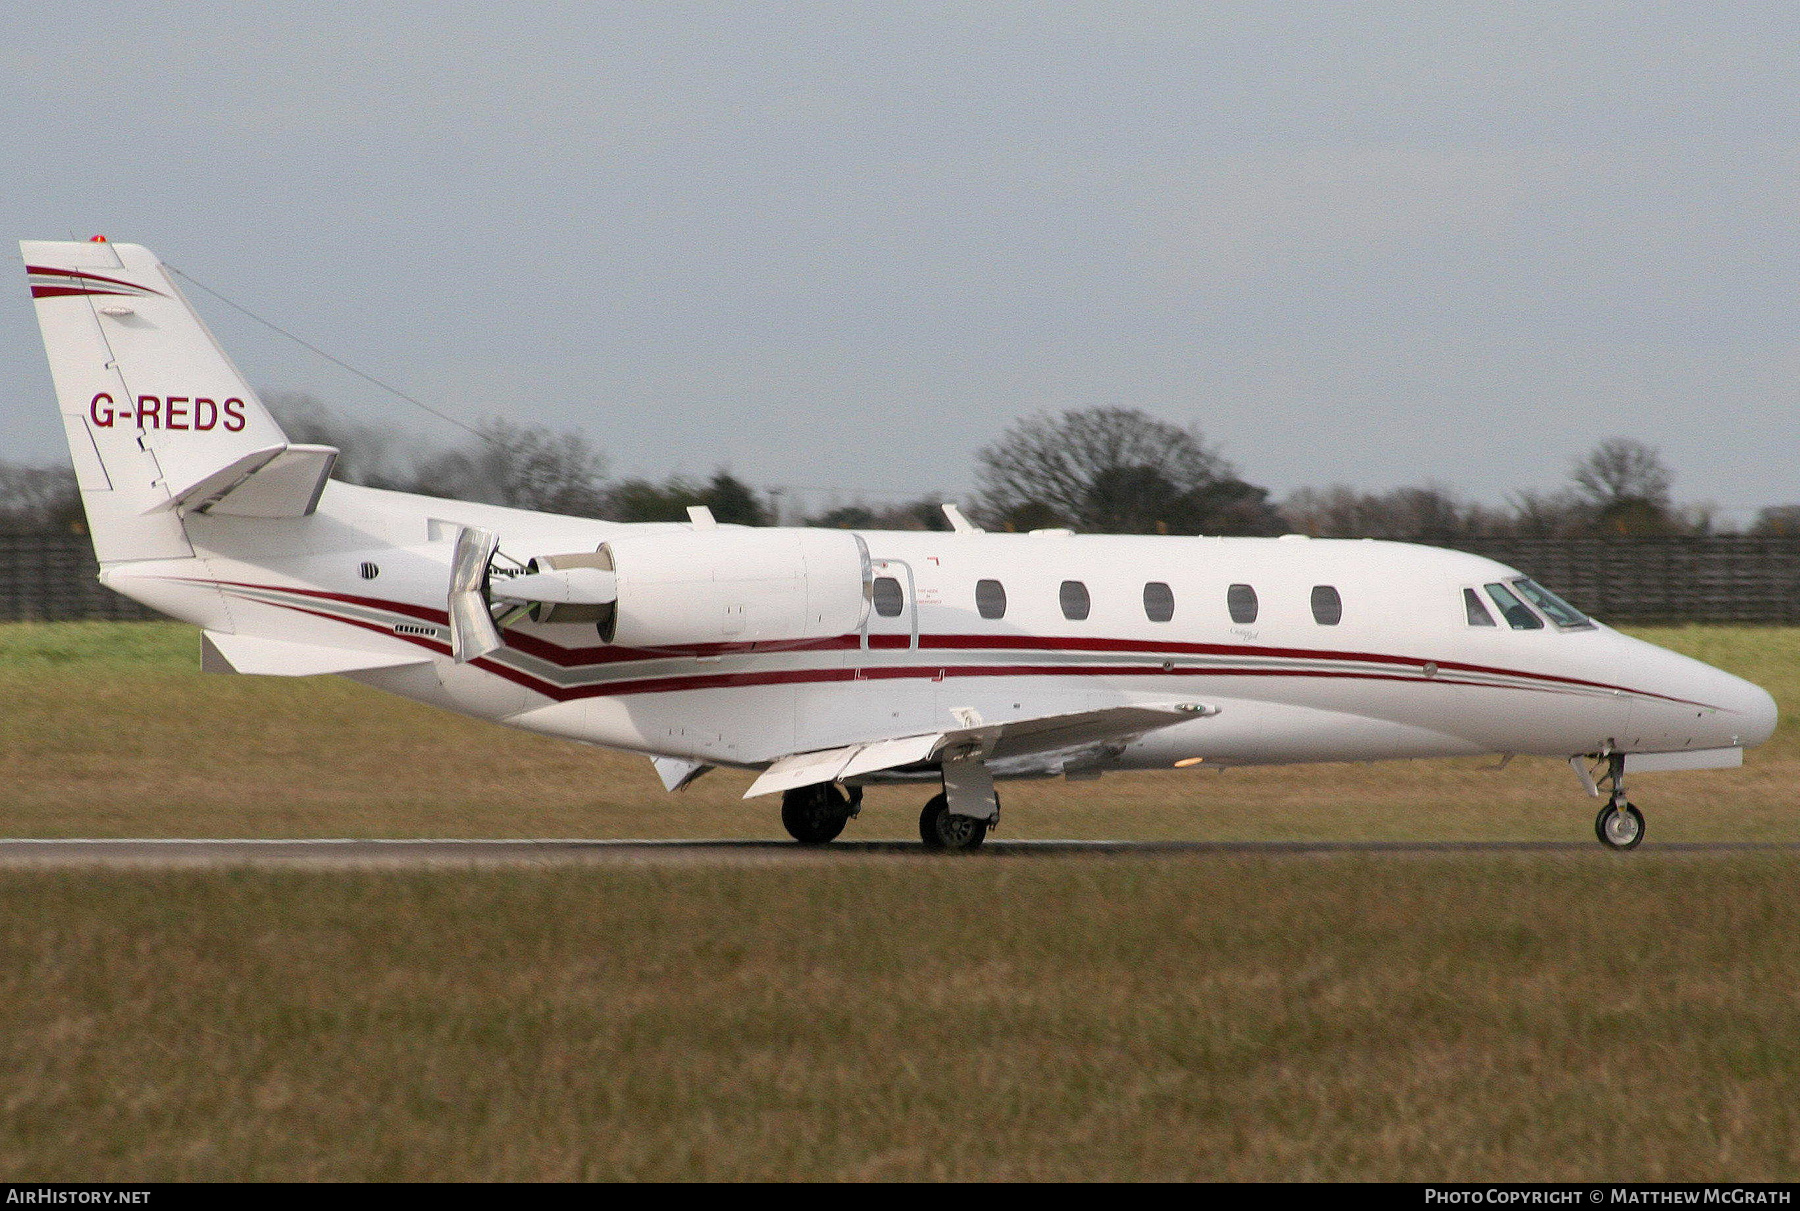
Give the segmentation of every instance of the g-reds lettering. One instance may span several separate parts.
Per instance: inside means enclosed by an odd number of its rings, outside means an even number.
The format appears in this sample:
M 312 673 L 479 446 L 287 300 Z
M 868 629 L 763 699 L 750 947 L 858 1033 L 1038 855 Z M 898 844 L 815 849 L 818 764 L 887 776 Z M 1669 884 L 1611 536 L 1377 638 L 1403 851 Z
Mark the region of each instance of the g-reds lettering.
M 96 393 L 90 403 L 90 419 L 96 427 L 111 428 L 119 421 L 135 421 L 138 428 L 207 431 L 221 425 L 227 432 L 238 432 L 245 428 L 244 400 L 236 397 L 228 398 L 221 404 L 207 397 L 139 395 L 134 408 L 115 409 L 115 400 L 109 393 Z

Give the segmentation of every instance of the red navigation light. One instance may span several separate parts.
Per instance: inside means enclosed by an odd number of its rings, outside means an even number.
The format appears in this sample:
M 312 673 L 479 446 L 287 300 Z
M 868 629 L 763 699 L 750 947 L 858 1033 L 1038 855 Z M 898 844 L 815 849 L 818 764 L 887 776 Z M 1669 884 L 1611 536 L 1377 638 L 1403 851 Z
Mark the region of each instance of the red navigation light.
M 102 243 L 107 242 L 107 236 L 97 234 L 89 238 L 89 242 Z

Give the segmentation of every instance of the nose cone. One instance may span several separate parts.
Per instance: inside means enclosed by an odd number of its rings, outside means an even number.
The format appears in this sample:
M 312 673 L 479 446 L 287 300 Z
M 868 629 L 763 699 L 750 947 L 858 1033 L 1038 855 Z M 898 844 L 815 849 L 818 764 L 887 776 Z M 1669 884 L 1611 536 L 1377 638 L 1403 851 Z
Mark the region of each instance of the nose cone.
M 1771 737 L 1777 725 L 1778 713 L 1776 702 L 1770 693 L 1754 683 L 1733 676 L 1734 701 L 1727 708 L 1739 716 L 1738 742 L 1745 747 L 1760 745 Z
M 1641 732 L 1646 747 L 1670 748 L 1753 747 L 1768 740 L 1776 728 L 1778 711 L 1774 698 L 1758 685 L 1700 661 L 1649 644 L 1636 648 L 1631 662 L 1638 677 L 1633 687 L 1657 695 L 1662 703 L 1653 706 L 1650 699 L 1640 698 L 1632 718 L 1632 732 Z

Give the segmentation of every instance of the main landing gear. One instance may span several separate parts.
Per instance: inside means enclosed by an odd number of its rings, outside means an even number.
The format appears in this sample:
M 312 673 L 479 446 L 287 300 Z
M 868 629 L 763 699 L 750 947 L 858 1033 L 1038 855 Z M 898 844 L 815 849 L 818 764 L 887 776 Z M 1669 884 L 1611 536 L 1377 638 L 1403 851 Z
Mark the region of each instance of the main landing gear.
M 969 745 L 945 755 L 942 764 L 943 793 L 933 797 L 925 806 L 920 817 L 920 838 L 928 850 L 970 851 L 979 847 L 999 818 L 1000 806 L 992 775 L 984 763 L 980 745 Z
M 852 787 L 848 795 L 834 783 L 822 783 L 787 790 L 783 797 L 781 816 L 783 824 L 794 839 L 804 845 L 820 845 L 828 843 L 840 835 L 849 820 L 859 814 L 862 795 L 862 787 Z
M 928 800 L 918 821 L 921 839 L 927 849 L 946 851 L 970 851 L 979 847 L 999 818 L 999 799 L 978 747 L 947 755 L 942 763 L 943 792 Z M 848 794 L 834 783 L 820 783 L 787 790 L 783 795 L 781 817 L 786 830 L 800 845 L 825 845 L 839 836 L 850 819 L 859 814 L 862 796 L 861 786 L 848 787 Z
M 921 839 L 926 848 L 935 850 L 964 851 L 974 850 L 983 843 L 991 827 L 991 821 L 949 813 L 947 795 L 940 793 L 929 800 L 921 812 L 919 826 Z
M 1608 801 L 1600 810 L 1595 819 L 1596 836 L 1601 843 L 1615 850 L 1629 850 L 1639 846 L 1645 834 L 1644 816 L 1636 806 L 1627 801 L 1624 784 L 1624 754 L 1614 753 L 1607 756 L 1607 770 L 1603 783 L 1608 789 Z

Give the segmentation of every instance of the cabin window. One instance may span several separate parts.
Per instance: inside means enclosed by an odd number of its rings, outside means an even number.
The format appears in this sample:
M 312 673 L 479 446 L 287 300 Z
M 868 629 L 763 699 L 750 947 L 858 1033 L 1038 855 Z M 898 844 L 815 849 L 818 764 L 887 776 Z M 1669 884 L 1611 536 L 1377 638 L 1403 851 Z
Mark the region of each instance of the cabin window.
M 1496 622 L 1482 601 L 1478 593 L 1473 588 L 1464 588 L 1463 595 L 1467 619 L 1469 626 L 1496 627 Z
M 1007 598 L 1003 583 L 993 579 L 983 579 L 977 581 L 975 588 L 975 597 L 978 614 L 985 619 L 999 619 L 1005 616 L 1007 605 Z
M 873 583 L 872 598 L 875 610 L 878 615 L 891 618 L 901 616 L 905 603 L 904 594 L 899 581 L 893 577 L 877 577 Z
M 1556 595 L 1526 577 L 1511 582 L 1514 590 L 1532 604 L 1554 624 L 1562 629 L 1591 629 L 1596 625 L 1583 613 Z
M 1084 620 L 1088 618 L 1091 608 L 1090 596 L 1084 582 L 1069 580 L 1062 582 L 1059 591 L 1059 600 L 1064 618 L 1071 620 Z
M 1234 623 L 1245 624 L 1256 622 L 1259 610 L 1258 596 L 1254 588 L 1246 584 L 1234 584 L 1229 586 L 1227 594 L 1227 602 L 1230 618 Z
M 1544 628 L 1543 621 L 1502 583 L 1491 583 L 1485 586 L 1487 593 L 1497 606 L 1510 627 L 1516 630 L 1535 630 Z
M 1334 586 L 1320 585 L 1312 587 L 1311 596 L 1311 610 L 1316 623 L 1320 625 L 1333 626 L 1340 624 L 1342 616 L 1342 604 L 1340 594 Z
M 1143 594 L 1143 605 L 1148 620 L 1160 623 L 1169 622 L 1173 616 L 1175 605 L 1174 595 L 1170 586 L 1162 582 L 1149 582 L 1144 585 Z

